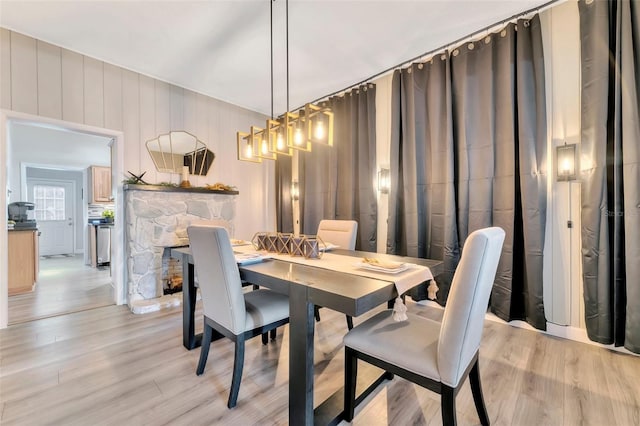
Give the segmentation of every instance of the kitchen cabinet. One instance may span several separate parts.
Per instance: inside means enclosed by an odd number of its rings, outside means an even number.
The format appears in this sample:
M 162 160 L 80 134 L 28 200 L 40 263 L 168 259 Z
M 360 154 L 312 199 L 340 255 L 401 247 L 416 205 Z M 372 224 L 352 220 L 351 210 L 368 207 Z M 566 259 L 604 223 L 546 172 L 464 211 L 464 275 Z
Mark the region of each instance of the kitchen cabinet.
M 10 230 L 8 233 L 8 295 L 11 296 L 32 291 L 37 280 L 39 267 L 38 230 Z
M 89 169 L 89 174 L 91 182 L 89 186 L 90 190 L 89 203 L 113 203 L 111 179 L 111 167 L 91 166 Z

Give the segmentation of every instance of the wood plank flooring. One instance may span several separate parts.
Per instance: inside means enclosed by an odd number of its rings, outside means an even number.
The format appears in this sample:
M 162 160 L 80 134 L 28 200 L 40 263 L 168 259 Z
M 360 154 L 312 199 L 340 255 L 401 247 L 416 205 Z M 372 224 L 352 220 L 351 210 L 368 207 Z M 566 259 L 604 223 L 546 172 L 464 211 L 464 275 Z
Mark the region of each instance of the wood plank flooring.
M 9 325 L 57 315 L 85 310 L 114 304 L 113 289 L 108 268 L 93 268 L 84 264 L 83 255 L 74 256 L 56 256 L 40 258 L 40 271 L 37 283 L 33 292 L 10 296 L 8 300 L 8 311 Z
M 279 330 L 277 340 L 263 347 L 258 337 L 247 343 L 244 373 L 237 408 L 226 409 L 233 359 L 233 344 L 227 340 L 213 342 L 204 376 L 194 375 L 200 350 L 188 351 L 181 346 L 181 307 L 143 315 L 132 315 L 126 306 L 108 306 L 101 308 L 14 325 L 0 332 L 0 422 L 4 425 L 161 425 L 286 425 L 288 421 L 288 327 Z M 480 356 L 480 371 L 489 415 L 493 425 L 640 425 L 640 357 L 558 338 L 486 320 Z M 354 425 L 441 425 L 439 396 L 399 378 L 384 384 L 356 410 Z M 321 322 L 316 324 L 316 363 L 315 396 L 316 404 L 343 384 L 343 356 L 342 337 L 346 330 L 344 315 L 323 308 Z M 466 384 L 458 395 L 457 408 L 459 425 L 479 424 L 469 388 Z M 434 319 L 441 319 L 442 310 L 409 303 L 409 310 Z M 197 324 L 201 329 L 201 313 L 198 309 Z

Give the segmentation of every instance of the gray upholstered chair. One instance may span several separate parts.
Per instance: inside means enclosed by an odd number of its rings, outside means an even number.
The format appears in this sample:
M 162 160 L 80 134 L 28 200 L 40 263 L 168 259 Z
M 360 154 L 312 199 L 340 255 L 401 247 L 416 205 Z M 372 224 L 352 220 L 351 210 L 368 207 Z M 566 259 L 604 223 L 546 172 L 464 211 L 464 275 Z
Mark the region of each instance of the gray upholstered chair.
M 485 315 L 500 256 L 505 234 L 501 228 L 493 227 L 473 232 L 465 242 L 461 260 L 454 275 L 442 323 L 411 314 L 406 322 L 394 322 L 391 310 L 383 311 L 354 328 L 344 337 L 345 351 L 345 416 L 348 421 L 353 420 L 355 405 L 355 388 L 358 358 L 385 370 L 391 375 L 395 374 L 440 394 L 443 425 L 456 425 L 455 397 L 467 376 L 469 376 L 474 401 L 481 423 L 488 426 L 489 420 L 482 394 L 478 362 L 478 355 Z
M 330 243 L 339 246 L 339 248 L 347 250 L 355 250 L 358 224 L 355 220 L 325 220 L 320 221 L 317 232 L 317 236 L 326 244 Z M 353 322 L 352 317 L 347 315 L 346 318 L 349 331 L 353 328 Z M 315 305 L 314 312 L 316 321 L 320 321 L 319 307 Z
M 289 322 L 289 304 L 288 297 L 271 291 L 262 289 L 243 293 L 238 269 L 227 231 L 223 227 L 211 226 L 189 226 L 187 230 L 195 268 L 199 277 L 204 316 L 204 329 L 200 357 L 196 372 L 200 376 L 204 371 L 214 331 L 235 342 L 235 354 L 231 388 L 227 406 L 231 409 L 236 405 L 242 374 L 244 360 L 245 340 L 262 334 L 264 344 L 269 331 L 275 338 L 275 329 Z

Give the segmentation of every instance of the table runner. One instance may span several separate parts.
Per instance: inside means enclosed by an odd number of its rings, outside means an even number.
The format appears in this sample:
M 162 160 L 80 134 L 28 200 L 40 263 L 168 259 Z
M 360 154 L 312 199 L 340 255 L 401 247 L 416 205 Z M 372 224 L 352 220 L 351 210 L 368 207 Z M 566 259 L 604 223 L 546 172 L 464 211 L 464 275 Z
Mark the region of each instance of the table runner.
M 271 258 L 287 262 L 336 271 L 345 273 L 394 283 L 398 294 L 401 295 L 411 288 L 425 281 L 432 280 L 433 276 L 429 268 L 425 266 L 407 263 L 410 267 L 405 271 L 393 274 L 378 272 L 360 268 L 353 265 L 362 259 L 362 258 L 325 252 L 321 258 L 311 259 L 307 259 L 301 256 L 292 256 L 287 254 L 267 253 Z M 394 308 L 395 316 L 396 320 L 402 320 L 406 319 L 406 308 L 399 297 Z M 265 251 L 257 251 L 250 245 L 244 246 L 233 246 L 234 251 L 241 253 L 256 253 L 267 254 Z

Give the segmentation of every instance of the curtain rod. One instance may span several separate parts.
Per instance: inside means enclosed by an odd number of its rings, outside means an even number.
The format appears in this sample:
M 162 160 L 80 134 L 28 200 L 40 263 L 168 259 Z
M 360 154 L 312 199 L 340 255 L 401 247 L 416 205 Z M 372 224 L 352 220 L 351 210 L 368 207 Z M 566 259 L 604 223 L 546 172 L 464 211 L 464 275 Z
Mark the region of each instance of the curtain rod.
M 313 104 L 322 101 L 340 93 L 348 91 L 363 84 L 367 83 L 379 77 L 397 69 L 401 69 L 405 65 L 412 63 L 424 57 L 431 56 L 443 51 L 452 46 L 464 43 L 466 41 L 470 40 L 487 31 L 503 25 L 514 20 L 532 13 L 537 13 L 547 9 L 556 3 L 560 3 L 567 0 L 550 0 L 550 1 L 534 8 L 515 14 L 510 17 L 485 27 L 470 34 L 462 37 L 456 40 L 402 62 L 386 69 L 376 74 L 350 86 L 319 98 L 310 102 Z M 295 109 L 303 108 L 301 107 Z

